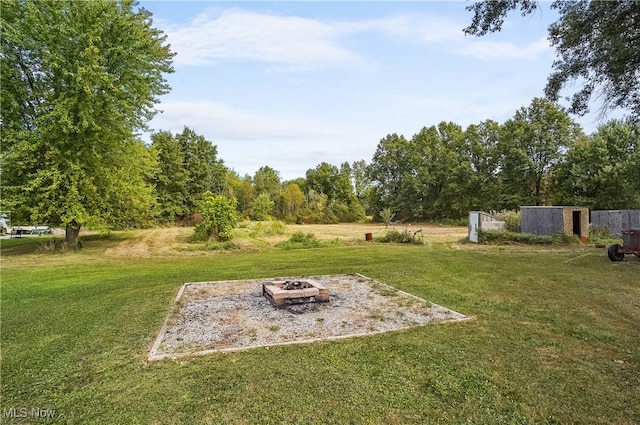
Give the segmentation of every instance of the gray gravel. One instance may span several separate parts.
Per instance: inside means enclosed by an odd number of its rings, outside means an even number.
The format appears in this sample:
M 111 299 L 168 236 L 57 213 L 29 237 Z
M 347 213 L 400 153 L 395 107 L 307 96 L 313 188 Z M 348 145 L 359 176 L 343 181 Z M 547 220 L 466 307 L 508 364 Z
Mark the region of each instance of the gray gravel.
M 330 302 L 292 305 L 278 310 L 262 295 L 262 283 L 266 281 L 296 279 L 301 278 L 283 277 L 254 280 L 188 283 L 183 286 L 149 356 L 151 361 L 169 357 L 179 357 L 197 355 L 220 351 L 232 351 L 265 346 L 344 338 L 396 330 L 436 322 L 466 320 L 466 316 L 401 291 L 361 275 L 332 275 L 308 277 L 330 288 Z

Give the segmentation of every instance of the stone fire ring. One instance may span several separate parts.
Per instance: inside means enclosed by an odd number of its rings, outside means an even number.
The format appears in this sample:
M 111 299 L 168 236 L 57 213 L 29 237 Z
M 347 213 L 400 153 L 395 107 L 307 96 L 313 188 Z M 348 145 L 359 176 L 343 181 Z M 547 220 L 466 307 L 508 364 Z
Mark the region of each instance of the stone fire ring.
M 467 316 L 430 302 L 359 274 L 305 277 L 185 283 L 180 289 L 148 356 L 148 361 L 158 361 L 167 358 L 179 358 L 273 346 L 334 340 L 381 333 L 434 323 L 470 320 Z M 272 295 L 279 292 L 275 286 L 290 280 L 313 282 L 305 289 L 315 289 L 297 302 L 282 301 L 277 306 L 265 291 L 271 289 Z M 302 302 L 304 297 L 316 302 Z M 294 295 L 279 295 L 281 301 L 285 297 Z

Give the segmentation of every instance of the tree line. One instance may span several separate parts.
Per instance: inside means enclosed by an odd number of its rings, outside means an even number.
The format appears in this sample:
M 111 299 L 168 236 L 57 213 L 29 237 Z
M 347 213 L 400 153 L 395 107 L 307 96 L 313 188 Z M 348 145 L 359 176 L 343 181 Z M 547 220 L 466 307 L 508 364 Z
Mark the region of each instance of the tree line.
M 226 167 L 223 160 L 217 157 L 217 146 L 185 126 L 182 133 L 174 134 L 164 131 L 152 134 L 149 149 L 157 164 L 149 183 L 156 193 L 155 201 L 148 210 L 154 212 L 153 217 L 162 223 L 196 224 L 200 218 L 198 206 L 207 193 L 222 195 L 234 200 L 238 215 L 242 218 L 261 221 L 276 218 L 292 223 L 331 223 L 364 221 L 366 217 L 362 199 L 358 197 L 355 190 L 354 179 L 365 174 L 365 161 L 357 161 L 352 164 L 345 162 L 339 167 L 324 162 L 306 172 L 306 176 L 290 181 L 283 181 L 278 171 L 266 165 L 257 170 L 253 176 L 247 175 L 241 176 L 233 170 Z
M 156 218 L 162 222 L 191 224 L 198 215 L 197 206 L 204 193 L 209 192 L 234 199 L 238 215 L 244 219 L 261 220 L 276 218 L 289 223 L 328 223 L 365 221 L 368 215 L 380 220 L 382 210 L 390 210 L 397 220 L 416 221 L 443 221 L 464 219 L 471 210 L 501 211 L 518 209 L 523 205 L 578 205 L 596 209 L 640 209 L 640 124 L 630 120 L 611 120 L 589 136 L 561 109 L 548 100 L 535 98 L 530 105 L 517 110 L 513 117 L 502 124 L 489 120 L 463 128 L 458 124 L 446 122 L 423 128 L 409 139 L 400 134 L 390 134 L 380 140 L 370 164 L 363 160 L 337 166 L 323 162 L 306 172 L 306 176 L 283 182 L 278 171 L 268 166 L 261 167 L 254 174 L 241 176 L 223 164 L 214 145 L 187 128 L 179 134 L 160 132 L 153 135 L 150 149 L 157 158 L 156 172 L 150 182 L 156 193 Z
M 403 135 L 391 134 L 380 141 L 368 170 L 372 183 L 369 208 L 374 212 L 389 208 L 399 219 L 412 221 L 453 220 L 464 218 L 472 210 L 498 211 L 515 210 L 524 205 L 578 205 L 596 209 L 640 209 L 640 124 L 631 120 L 613 120 L 601 126 L 591 135 L 587 136 L 565 111 L 547 100 L 535 98 L 529 106 L 519 109 L 512 118 L 502 124 L 489 120 L 463 128 L 457 124 L 446 122 L 424 128 L 407 140 Z

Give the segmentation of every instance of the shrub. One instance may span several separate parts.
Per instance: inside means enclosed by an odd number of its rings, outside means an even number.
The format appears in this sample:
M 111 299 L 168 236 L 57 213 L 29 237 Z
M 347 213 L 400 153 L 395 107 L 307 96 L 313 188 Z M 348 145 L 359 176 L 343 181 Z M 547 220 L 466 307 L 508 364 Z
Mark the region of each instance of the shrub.
M 377 242 L 388 243 L 398 243 L 419 244 L 423 244 L 421 230 L 417 231 L 412 234 L 407 231 L 402 232 L 395 230 L 390 230 L 382 237 L 378 237 L 375 239 Z M 420 232 L 420 237 L 416 236 Z
M 395 215 L 390 208 L 385 208 L 379 212 L 380 217 L 384 223 L 388 226 Z
M 595 226 L 591 226 L 589 234 L 589 239 L 591 242 L 608 243 L 619 243 L 620 238 L 611 232 L 611 230 L 607 227 Z
M 285 233 L 286 227 L 285 223 L 281 221 L 277 220 L 270 220 L 266 221 L 260 221 L 256 223 L 249 227 L 251 230 L 250 236 L 254 237 L 263 236 L 282 235 Z
M 521 244 L 540 245 L 564 245 L 579 244 L 580 240 L 576 236 L 559 233 L 552 236 L 521 233 L 506 231 L 488 231 L 479 229 L 478 234 L 478 243 L 489 244 L 505 245 L 517 243 Z
M 317 239 L 316 239 L 314 234 L 312 233 L 295 232 L 288 240 L 275 245 L 280 248 L 289 249 L 316 248 L 322 246 L 322 243 Z
M 498 212 L 497 216 L 505 221 L 505 231 L 512 232 L 521 233 L 521 216 L 520 212 L 510 211 L 503 211 L 499 213 Z
M 261 193 L 254 201 L 252 213 L 253 218 L 258 221 L 261 221 L 269 219 L 273 210 L 275 203 L 270 197 L 269 193 Z
M 202 200 L 198 204 L 198 209 L 202 216 L 202 222 L 196 226 L 196 234 L 204 235 L 207 239 L 212 237 L 218 240 L 224 241 L 232 239 L 232 232 L 238 220 L 236 209 L 237 202 L 235 198 L 228 198 L 221 195 L 213 195 L 210 191 L 203 194 Z

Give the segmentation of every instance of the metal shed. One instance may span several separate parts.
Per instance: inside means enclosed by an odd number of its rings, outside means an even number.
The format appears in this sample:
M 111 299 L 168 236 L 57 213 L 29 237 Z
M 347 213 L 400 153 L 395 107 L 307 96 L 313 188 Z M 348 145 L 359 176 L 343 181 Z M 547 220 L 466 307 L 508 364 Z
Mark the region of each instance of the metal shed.
M 591 212 L 591 226 L 608 228 L 614 235 L 621 237 L 624 231 L 632 229 L 640 228 L 640 210 L 596 210 Z
M 588 208 L 571 206 L 523 206 L 521 209 L 521 232 L 539 235 L 553 235 L 557 233 L 563 233 L 569 235 L 575 235 L 579 237 L 588 237 L 589 233 L 589 212 Z

